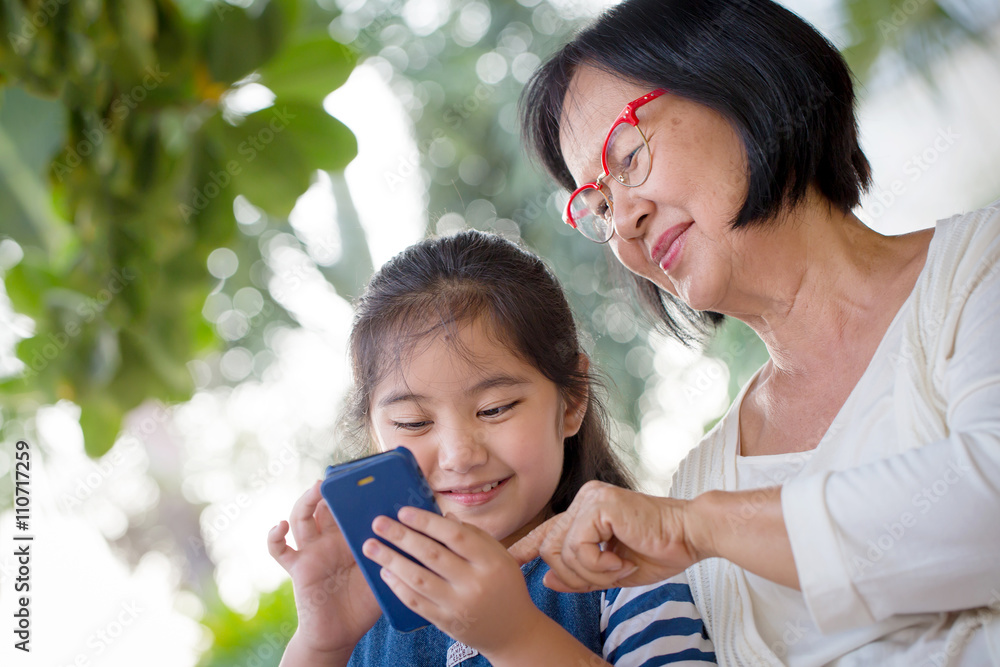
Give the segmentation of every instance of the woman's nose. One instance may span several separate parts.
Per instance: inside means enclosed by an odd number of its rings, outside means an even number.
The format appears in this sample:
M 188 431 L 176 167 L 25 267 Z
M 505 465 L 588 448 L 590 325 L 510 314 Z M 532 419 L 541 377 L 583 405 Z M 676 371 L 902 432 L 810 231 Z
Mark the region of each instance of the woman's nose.
M 643 222 L 651 203 L 637 192 L 642 187 L 636 188 L 627 187 L 612 179 L 611 183 L 607 186 L 612 193 L 612 223 L 616 234 L 624 240 L 630 240 L 641 235 L 644 231 Z
M 486 462 L 488 453 L 485 445 L 484 434 L 478 430 L 469 431 L 461 430 L 453 430 L 443 434 L 439 444 L 438 457 L 439 468 L 459 473 L 464 473 Z

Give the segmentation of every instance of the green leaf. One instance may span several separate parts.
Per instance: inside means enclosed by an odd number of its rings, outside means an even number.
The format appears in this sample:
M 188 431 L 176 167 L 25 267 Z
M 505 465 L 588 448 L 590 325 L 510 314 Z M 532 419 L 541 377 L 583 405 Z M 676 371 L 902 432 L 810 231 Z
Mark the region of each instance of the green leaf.
M 206 614 L 202 619 L 203 626 L 211 632 L 214 641 L 211 649 L 201 656 L 197 667 L 226 667 L 243 663 L 246 655 L 261 656 L 256 663 L 263 667 L 277 667 L 282 651 L 295 628 L 297 619 L 294 595 L 290 582 L 286 582 L 273 591 L 260 596 L 256 613 L 250 619 L 228 607 L 218 599 L 208 601 Z
M 231 177 L 235 193 L 242 193 L 270 214 L 281 217 L 287 217 L 299 196 L 309 187 L 310 169 L 303 163 L 301 154 L 288 136 L 291 119 L 270 108 L 248 116 L 240 126 L 233 127 L 218 119 L 206 125 L 206 130 L 219 146 L 220 153 L 217 157 L 216 181 L 224 181 L 223 173 Z M 210 184 L 206 181 L 203 188 L 209 190 Z
M 173 328 L 161 325 L 156 327 L 153 333 L 130 328 L 122 330 L 120 337 L 123 365 L 117 384 L 119 402 L 130 408 L 138 404 L 144 397 L 151 396 L 167 401 L 187 400 L 193 390 L 193 381 L 186 365 L 190 357 L 178 358 L 171 351 L 171 338 L 180 336 L 185 353 L 190 354 L 190 333 L 182 330 L 179 325 Z M 143 390 L 137 393 L 122 391 L 132 385 Z M 125 368 L 130 362 L 133 368 Z
M 0 127 L 4 128 L 24 165 L 33 172 L 40 175 L 44 173 L 51 159 L 63 145 L 66 139 L 67 115 L 65 108 L 60 102 L 34 96 L 17 87 L 12 87 L 0 91 L 2 102 L 0 106 Z
M 352 49 L 333 40 L 325 33 L 296 41 L 283 50 L 260 70 L 261 83 L 274 92 L 277 98 L 291 101 L 295 100 L 319 103 L 327 95 L 345 82 L 357 63 L 357 53 Z
M 15 311 L 36 319 L 42 316 L 44 312 L 44 298 L 49 290 L 58 286 L 60 281 L 48 270 L 48 266 L 36 248 L 28 248 L 22 261 L 6 273 L 3 279 L 7 293 L 10 298 Z
M 269 60 L 280 48 L 286 32 L 287 18 L 278 3 L 270 2 L 258 17 L 251 17 L 247 11 L 222 2 L 216 2 L 208 18 L 204 36 L 203 48 L 209 71 L 215 81 L 230 84 L 246 76 Z
M 123 413 L 116 401 L 104 395 L 98 394 L 79 401 L 81 412 L 80 423 L 84 437 L 85 451 L 92 457 L 97 458 L 106 453 L 113 446 L 121 427 Z
M 291 211 L 298 197 L 308 189 L 312 175 L 318 169 L 340 171 L 358 153 L 356 140 L 348 128 L 325 112 L 320 106 L 280 102 L 273 107 L 259 111 L 247 117 L 241 125 L 233 127 L 220 120 L 206 126 L 206 130 L 221 145 L 221 154 L 215 157 L 222 170 L 231 175 L 236 190 L 272 215 L 285 218 Z
M 340 295 L 347 299 L 351 300 L 360 295 L 368 279 L 373 274 L 373 264 L 366 235 L 343 174 L 339 173 L 331 173 L 330 178 L 337 211 L 337 225 L 342 245 L 341 259 L 331 266 L 321 265 L 317 267 Z
M 68 230 L 52 209 L 51 196 L 42 176 L 49 161 L 66 139 L 66 114 L 60 104 L 32 96 L 17 88 L 9 88 L 4 91 L 3 105 L 0 109 L 0 220 L 3 224 L 3 235 L 11 235 L 22 245 L 38 246 L 53 251 L 65 243 Z
M 314 170 L 342 171 L 357 154 L 357 140 L 349 128 L 326 112 L 321 106 L 292 103 L 284 104 L 279 97 L 274 108 L 279 110 L 289 118 L 288 135 L 308 164 L 310 175 Z
M 126 3 L 116 3 L 109 8 L 116 23 L 121 42 L 119 46 L 122 57 L 118 58 L 115 64 L 130 71 L 131 76 L 140 79 L 143 71 L 157 63 L 154 47 L 157 41 L 159 24 L 156 4 L 151 0 L 131 0 Z

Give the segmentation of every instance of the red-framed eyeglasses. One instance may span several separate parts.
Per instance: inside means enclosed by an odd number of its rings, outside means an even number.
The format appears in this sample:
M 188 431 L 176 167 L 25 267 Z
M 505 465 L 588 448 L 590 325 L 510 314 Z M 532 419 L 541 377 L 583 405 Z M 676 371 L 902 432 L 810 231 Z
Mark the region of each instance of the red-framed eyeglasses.
M 564 213 L 564 221 L 595 242 L 606 243 L 613 236 L 613 199 L 610 189 L 606 186 L 605 179 L 610 176 L 626 187 L 637 187 L 647 181 L 651 168 L 651 151 L 646 138 L 639 126 L 635 110 L 668 92 L 664 89 L 656 89 L 627 104 L 612 125 L 603 144 L 601 157 L 603 172 L 595 181 L 582 185 L 571 194 Z

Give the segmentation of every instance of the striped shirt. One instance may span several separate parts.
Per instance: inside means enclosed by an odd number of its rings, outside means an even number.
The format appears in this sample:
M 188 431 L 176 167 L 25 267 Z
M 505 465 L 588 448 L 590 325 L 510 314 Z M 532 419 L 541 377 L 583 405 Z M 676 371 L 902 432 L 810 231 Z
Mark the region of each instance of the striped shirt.
M 661 665 L 700 666 L 717 663 L 714 648 L 692 597 L 686 576 L 682 573 L 672 578 L 652 585 L 607 590 L 602 597 L 600 627 L 604 648 L 604 659 L 617 667 L 655 667 Z

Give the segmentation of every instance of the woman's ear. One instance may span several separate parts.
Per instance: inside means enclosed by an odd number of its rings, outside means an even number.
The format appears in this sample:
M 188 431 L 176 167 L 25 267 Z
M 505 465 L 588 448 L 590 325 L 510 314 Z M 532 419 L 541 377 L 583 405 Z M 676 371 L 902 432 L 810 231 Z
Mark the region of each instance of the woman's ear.
M 566 438 L 577 434 L 580 429 L 588 407 L 590 386 L 586 383 L 583 394 L 570 400 L 565 400 L 565 411 L 563 417 L 563 437 Z M 578 372 L 582 375 L 586 375 L 589 368 L 589 357 L 585 354 L 581 353 L 578 358 Z

